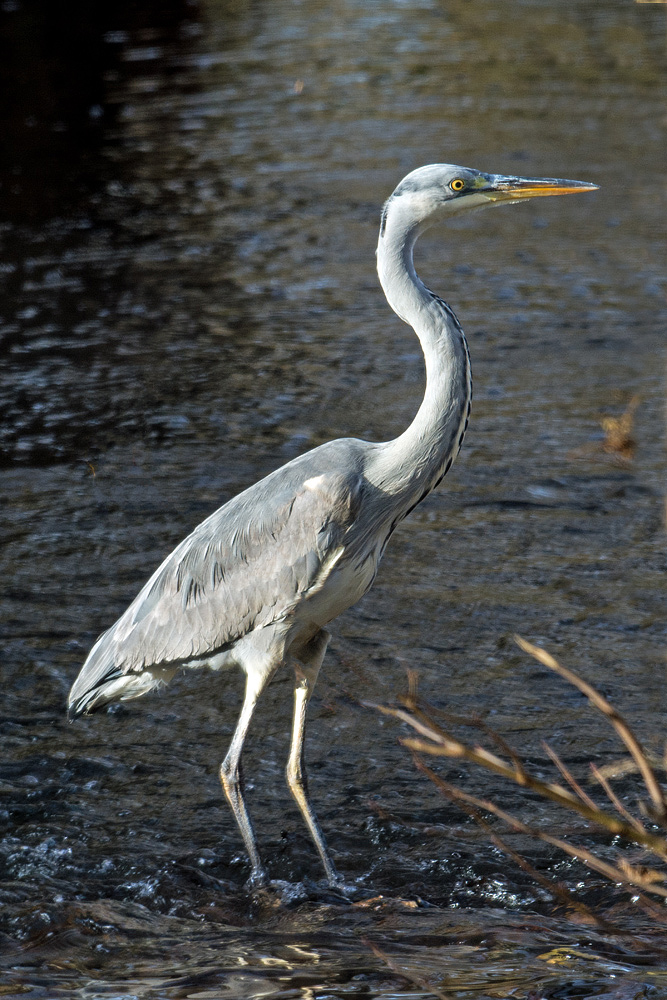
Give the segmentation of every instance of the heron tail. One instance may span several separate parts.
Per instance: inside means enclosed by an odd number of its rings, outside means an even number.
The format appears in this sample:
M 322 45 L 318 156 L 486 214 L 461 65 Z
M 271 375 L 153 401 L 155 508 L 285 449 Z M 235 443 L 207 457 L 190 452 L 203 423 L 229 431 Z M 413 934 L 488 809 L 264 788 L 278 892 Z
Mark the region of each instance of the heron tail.
M 162 667 L 140 672 L 124 674 L 117 669 L 107 675 L 103 681 L 87 688 L 81 674 L 73 686 L 68 699 L 68 720 L 73 721 L 78 715 L 89 714 L 111 702 L 131 700 L 162 686 L 171 680 L 177 668 L 166 668 Z
M 136 698 L 170 681 L 176 672 L 178 666 L 145 666 L 132 669 L 126 665 L 114 663 L 111 652 L 113 628 L 99 638 L 82 667 L 70 691 L 68 701 L 68 717 L 70 721 L 82 714 L 88 714 L 113 701 L 123 701 Z

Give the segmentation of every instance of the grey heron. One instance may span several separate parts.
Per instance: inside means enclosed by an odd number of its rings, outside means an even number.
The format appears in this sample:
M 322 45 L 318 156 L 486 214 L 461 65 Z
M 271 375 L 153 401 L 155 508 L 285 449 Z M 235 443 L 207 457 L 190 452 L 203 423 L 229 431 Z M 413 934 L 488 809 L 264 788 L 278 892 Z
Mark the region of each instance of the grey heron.
M 250 858 L 253 884 L 264 884 L 266 877 L 244 799 L 240 758 L 257 701 L 278 668 L 289 661 L 295 673 L 293 722 L 286 780 L 313 838 L 331 886 L 341 884 L 308 796 L 304 760 L 305 713 L 330 639 L 326 625 L 361 598 L 373 582 L 387 542 L 399 522 L 439 484 L 459 452 L 469 418 L 472 388 L 470 360 L 464 333 L 451 307 L 424 285 L 414 270 L 413 251 L 418 236 L 435 222 L 473 209 L 533 198 L 594 190 L 598 185 L 577 181 L 505 176 L 447 164 L 431 164 L 407 174 L 383 207 L 377 253 L 378 276 L 391 309 L 417 333 L 424 355 L 427 381 L 423 401 L 411 425 L 394 440 L 378 443 L 349 438 L 330 441 L 287 463 L 212 513 L 165 559 L 118 621 L 95 642 L 69 694 L 70 718 L 110 702 L 135 698 L 169 681 L 179 669 L 206 666 L 218 670 L 236 666 L 246 673 L 245 697 L 231 743 L 220 769 L 221 782 Z

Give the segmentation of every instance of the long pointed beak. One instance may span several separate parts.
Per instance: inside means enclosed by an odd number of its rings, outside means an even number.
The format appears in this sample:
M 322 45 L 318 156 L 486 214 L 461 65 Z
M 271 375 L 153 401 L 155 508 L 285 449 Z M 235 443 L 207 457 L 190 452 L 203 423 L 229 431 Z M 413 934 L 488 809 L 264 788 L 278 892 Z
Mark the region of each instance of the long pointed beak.
M 598 185 L 583 181 L 546 178 L 528 178 L 498 175 L 490 175 L 489 184 L 480 190 L 489 200 L 495 202 L 524 200 L 529 198 L 571 194 L 594 190 L 598 189 Z

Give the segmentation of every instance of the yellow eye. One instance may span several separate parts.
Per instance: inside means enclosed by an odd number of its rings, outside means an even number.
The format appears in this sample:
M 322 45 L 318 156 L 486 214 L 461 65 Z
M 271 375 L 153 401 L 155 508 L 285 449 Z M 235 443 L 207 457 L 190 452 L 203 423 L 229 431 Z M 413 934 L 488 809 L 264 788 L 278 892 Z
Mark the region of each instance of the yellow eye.
M 458 192 L 464 189 L 465 185 L 465 180 L 458 178 L 451 181 L 450 187 L 453 191 Z

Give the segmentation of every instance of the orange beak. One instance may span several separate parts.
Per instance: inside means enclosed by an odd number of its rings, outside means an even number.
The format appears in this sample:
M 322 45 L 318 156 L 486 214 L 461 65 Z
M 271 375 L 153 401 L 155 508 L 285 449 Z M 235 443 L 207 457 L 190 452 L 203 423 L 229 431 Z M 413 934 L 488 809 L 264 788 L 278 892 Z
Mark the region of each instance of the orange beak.
M 529 198 L 571 194 L 598 189 L 598 185 L 587 182 L 548 178 L 528 178 L 498 175 L 490 175 L 488 186 L 480 184 L 480 193 L 484 194 L 488 199 L 495 202 L 524 200 Z

